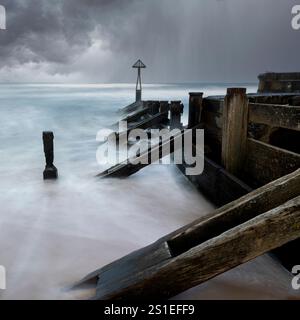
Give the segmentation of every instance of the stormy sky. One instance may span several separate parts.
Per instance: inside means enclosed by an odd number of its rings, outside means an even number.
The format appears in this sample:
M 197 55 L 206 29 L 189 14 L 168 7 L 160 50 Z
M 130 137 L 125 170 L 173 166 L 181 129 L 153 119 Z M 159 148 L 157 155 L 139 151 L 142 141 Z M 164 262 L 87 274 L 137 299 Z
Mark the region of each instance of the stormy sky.
M 291 28 L 291 12 L 293 5 L 300 4 L 299 0 L 0 0 L 7 10 L 7 31 L 0 31 L 0 81 L 55 82 L 134 82 L 135 74 L 131 67 L 138 58 L 142 59 L 148 67 L 144 74 L 144 81 L 149 83 L 178 82 L 241 82 L 256 81 L 257 74 L 267 71 L 299 71 L 300 31 L 296 31 Z

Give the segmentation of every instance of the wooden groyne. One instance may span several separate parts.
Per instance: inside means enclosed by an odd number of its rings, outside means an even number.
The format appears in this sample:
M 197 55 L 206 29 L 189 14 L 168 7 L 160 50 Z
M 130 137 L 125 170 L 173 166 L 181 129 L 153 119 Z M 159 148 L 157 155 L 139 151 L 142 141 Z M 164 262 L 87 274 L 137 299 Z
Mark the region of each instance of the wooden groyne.
M 298 72 L 282 73 L 276 73 L 268 72 L 270 73 L 261 74 L 259 77 L 260 82 L 259 83 L 259 87 L 258 91 L 259 93 L 272 92 L 272 93 L 276 92 L 281 93 L 286 92 L 290 93 L 295 92 L 300 92 L 300 73 Z
M 159 240 L 149 247 L 142 249 L 92 273 L 80 282 L 94 281 L 96 289 L 95 299 L 120 299 L 169 298 L 250 260 L 260 255 L 271 251 L 277 255 L 286 267 L 299 264 L 298 256 L 294 249 L 300 245 L 297 241 L 300 237 L 300 108 L 300 96 L 295 93 L 247 94 L 244 88 L 229 88 L 226 96 L 203 98 L 203 93 L 191 93 L 189 105 L 189 121 L 187 128 L 192 131 L 198 128 L 205 129 L 205 149 L 204 172 L 200 175 L 187 177 L 197 188 L 221 208 L 207 216 Z M 143 102 L 143 107 L 126 118 L 133 122 L 132 127 L 152 129 L 153 121 L 144 122 L 157 114 L 155 127 L 164 126 L 183 129 L 180 119 L 183 110 L 180 102 L 153 102 Z M 143 168 L 126 162 L 105 172 L 102 176 L 128 176 Z M 177 166 L 184 173 L 188 166 L 184 163 Z M 141 157 L 150 157 L 150 150 L 147 150 Z M 155 147 L 160 151 L 162 143 Z M 193 143 L 194 150 L 200 147 Z M 164 156 L 158 151 L 159 158 Z

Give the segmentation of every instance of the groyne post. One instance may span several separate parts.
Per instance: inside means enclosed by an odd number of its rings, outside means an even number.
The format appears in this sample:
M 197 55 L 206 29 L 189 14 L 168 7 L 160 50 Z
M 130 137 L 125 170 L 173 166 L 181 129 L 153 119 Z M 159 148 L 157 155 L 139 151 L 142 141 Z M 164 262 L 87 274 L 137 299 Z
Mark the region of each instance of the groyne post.
M 150 112 L 153 116 L 154 115 L 158 114 L 160 109 L 160 105 L 159 101 L 152 101 L 152 102 L 150 106 Z
M 171 130 L 176 128 L 180 128 L 182 127 L 181 120 L 181 115 L 183 114 L 183 110 L 184 108 L 182 103 L 180 102 L 182 101 L 172 101 L 171 103 L 170 112 L 171 110 L 170 122 L 170 126 Z
M 57 179 L 58 175 L 57 168 L 53 165 L 54 159 L 54 136 L 53 132 L 43 132 L 43 141 L 45 157 L 46 161 L 46 165 L 45 169 L 43 173 L 44 180 L 53 179 Z
M 169 110 L 169 102 L 167 101 L 160 101 L 160 108 L 159 112 L 162 113 L 167 113 Z
M 203 93 L 201 92 L 191 92 L 189 95 L 189 112 L 188 127 L 189 129 L 194 127 L 199 124 L 200 124 L 201 120 L 202 111 L 203 105 Z
M 165 114 L 165 116 L 163 120 L 163 121 L 167 123 L 169 118 L 168 119 L 168 114 L 170 107 L 169 102 L 167 101 L 160 101 L 159 104 L 159 113 L 164 114 Z
M 222 143 L 222 163 L 227 171 L 234 175 L 239 176 L 242 171 L 246 154 L 248 124 L 248 109 L 249 111 L 248 100 L 245 88 L 227 88 L 227 94 L 224 101 Z

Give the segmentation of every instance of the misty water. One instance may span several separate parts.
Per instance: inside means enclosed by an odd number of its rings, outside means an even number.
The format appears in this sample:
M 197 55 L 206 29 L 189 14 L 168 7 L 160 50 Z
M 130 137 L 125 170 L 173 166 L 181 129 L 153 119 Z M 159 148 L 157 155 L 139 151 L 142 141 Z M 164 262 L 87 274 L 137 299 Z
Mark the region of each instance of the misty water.
M 134 95 L 134 85 L 119 84 L 95 85 L 33 85 L 7 84 L 0 87 L 0 264 L 7 268 L 7 290 L 0 292 L 1 299 L 71 299 L 88 298 L 92 293 L 88 290 L 69 291 L 68 287 L 89 273 L 124 255 L 151 243 L 166 234 L 213 210 L 213 205 L 202 196 L 174 166 L 153 165 L 124 180 L 111 179 L 103 180 L 94 177 L 101 171 L 96 161 L 97 142 L 96 137 L 98 130 L 109 126 L 119 120 L 117 110 L 133 101 Z M 268 256 L 264 256 L 179 296 L 181 298 L 287 298 L 292 296 L 289 274 Z M 204 91 L 205 95 L 224 94 L 228 85 L 194 85 L 145 85 L 144 99 L 182 100 L 187 108 L 188 91 Z M 45 162 L 42 144 L 42 133 L 51 129 L 55 135 L 55 164 L 60 172 L 58 181 L 43 182 L 42 175 Z M 247 85 L 249 92 L 256 92 L 256 85 Z

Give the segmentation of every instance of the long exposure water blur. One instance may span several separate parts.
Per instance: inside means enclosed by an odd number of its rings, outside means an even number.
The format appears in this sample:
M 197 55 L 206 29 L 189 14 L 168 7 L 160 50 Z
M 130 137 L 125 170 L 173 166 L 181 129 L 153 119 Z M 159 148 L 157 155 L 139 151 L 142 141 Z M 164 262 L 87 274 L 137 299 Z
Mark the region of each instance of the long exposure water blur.
M 108 127 L 120 119 L 117 111 L 134 100 L 134 85 L 128 84 L 84 85 L 18 84 L 0 84 L 0 264 L 7 268 L 7 290 L 0 293 L 2 299 L 66 299 L 88 298 L 92 293 L 88 290 L 71 291 L 67 288 L 90 272 L 141 247 L 213 210 L 213 205 L 202 196 L 174 166 L 153 165 L 125 180 L 101 180 L 95 177 L 101 170 L 96 161 L 97 142 L 96 135 L 101 128 Z M 283 268 L 268 256 L 264 256 L 183 294 L 179 298 L 285 298 L 290 296 L 290 277 Z M 188 110 L 188 91 L 204 91 L 206 95 L 226 94 L 226 84 L 190 84 L 170 85 L 146 85 L 144 99 L 182 100 Z M 43 182 L 42 175 L 45 163 L 42 145 L 42 133 L 45 129 L 55 133 L 55 164 L 60 172 L 58 181 Z M 246 85 L 249 92 L 256 92 L 256 85 Z M 184 121 L 188 118 L 185 112 Z

